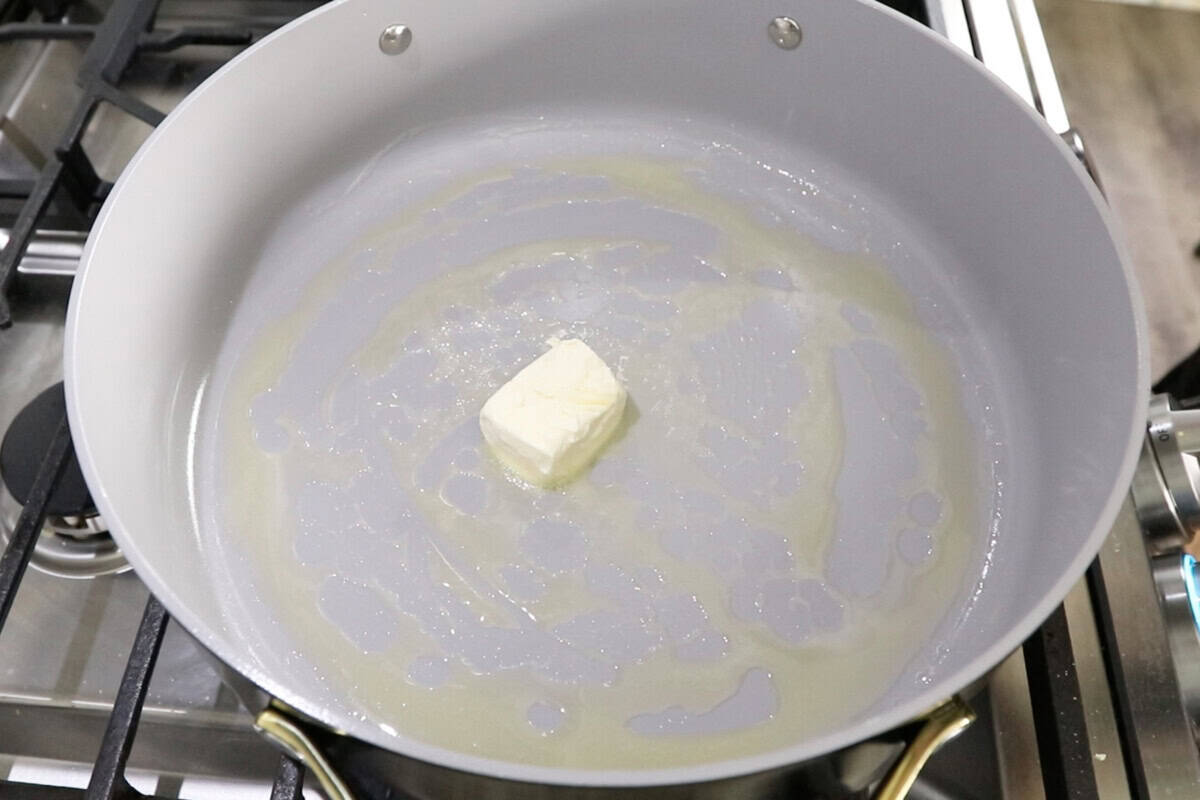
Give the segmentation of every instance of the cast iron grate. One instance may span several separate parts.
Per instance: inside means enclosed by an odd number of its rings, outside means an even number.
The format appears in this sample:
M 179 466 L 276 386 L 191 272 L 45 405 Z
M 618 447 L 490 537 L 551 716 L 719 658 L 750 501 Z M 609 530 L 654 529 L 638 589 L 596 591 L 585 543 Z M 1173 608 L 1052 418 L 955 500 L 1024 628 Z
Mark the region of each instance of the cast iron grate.
M 99 178 L 82 146 L 83 133 L 100 104 L 109 103 L 153 126 L 162 121 L 163 113 L 119 88 L 120 79 L 139 52 L 166 52 L 188 45 L 247 45 L 254 36 L 250 30 L 239 28 L 190 28 L 163 30 L 153 28 L 159 0 L 116 0 L 99 24 L 74 24 L 62 21 L 71 4 L 63 0 L 10 0 L 0 5 L 0 43 L 22 40 L 89 40 L 76 81 L 84 91 L 50 157 L 33 181 L 0 181 L 0 199 L 19 200 L 21 207 L 0 257 L 0 329 L 13 324 L 6 296 L 35 231 L 57 193 L 63 193 L 86 223 L 94 217 L 112 185 Z M 5 797 L 82 798 L 89 800 L 118 800 L 145 797 L 128 784 L 124 774 L 157 655 L 169 620 L 165 610 L 153 596 L 146 606 L 86 790 L 47 787 L 0 782 Z M 65 416 L 45 453 L 6 550 L 0 558 L 0 630 L 7 619 L 45 519 L 50 498 L 74 451 Z M 303 767 L 282 755 L 272 798 L 299 798 L 303 780 Z M 35 9 L 42 21 L 24 22 Z
M 58 192 L 66 193 L 71 205 L 87 220 L 92 220 L 112 186 L 99 178 L 82 145 L 84 132 L 101 103 L 110 104 L 154 127 L 163 120 L 164 113 L 118 87 L 121 77 L 139 52 L 162 52 L 193 44 L 243 45 L 250 42 L 254 34 L 244 29 L 187 28 L 176 30 L 155 30 L 154 21 L 160 0 L 116 0 L 99 24 L 75 24 L 61 21 L 65 10 L 61 2 L 39 2 L 52 16 L 40 22 L 7 22 L 0 26 L 0 43 L 29 39 L 90 41 L 75 81 L 84 91 L 44 166 L 32 181 L 0 181 L 0 197 L 24 200 L 0 257 L 0 328 L 11 327 L 12 319 L 7 295 L 38 224 Z

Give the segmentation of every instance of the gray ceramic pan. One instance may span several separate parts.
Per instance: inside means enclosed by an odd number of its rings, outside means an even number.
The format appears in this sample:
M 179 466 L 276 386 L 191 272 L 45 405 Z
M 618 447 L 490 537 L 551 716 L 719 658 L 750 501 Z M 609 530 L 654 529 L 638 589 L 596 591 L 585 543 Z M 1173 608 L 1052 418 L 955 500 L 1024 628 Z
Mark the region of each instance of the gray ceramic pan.
M 1097 551 L 1125 491 L 1143 429 L 1147 377 L 1138 301 L 1099 194 L 1069 152 L 1036 115 L 972 61 L 898 14 L 860 0 L 521 0 L 515 3 L 340 0 L 253 46 L 188 98 L 151 137 L 114 189 L 89 240 L 70 306 L 66 369 L 71 430 L 96 503 L 139 576 L 204 647 L 314 730 L 339 731 L 381 759 L 533 787 L 679 787 L 804 764 L 917 719 L 988 672 L 1058 604 Z M 485 398 L 556 338 L 582 338 L 613 367 L 631 397 L 620 434 L 583 477 L 558 491 L 534 489 L 509 476 L 482 444 L 476 417 Z

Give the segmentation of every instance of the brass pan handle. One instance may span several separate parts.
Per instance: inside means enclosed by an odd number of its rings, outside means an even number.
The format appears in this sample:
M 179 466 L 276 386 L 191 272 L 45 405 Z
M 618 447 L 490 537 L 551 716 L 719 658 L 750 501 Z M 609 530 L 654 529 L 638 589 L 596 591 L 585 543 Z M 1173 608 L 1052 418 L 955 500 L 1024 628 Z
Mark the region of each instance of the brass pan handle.
M 964 731 L 976 718 L 974 711 L 960 698 L 955 696 L 931 712 L 889 771 L 872 800 L 904 800 L 927 761 L 941 746 Z M 285 714 L 269 706 L 259 713 L 255 721 L 255 727 L 268 738 L 304 764 L 315 776 L 329 800 L 355 800 L 351 791 L 303 729 Z
M 255 721 L 256 729 L 290 755 L 303 763 L 317 779 L 324 793 L 329 800 L 354 800 L 353 794 L 325 757 L 301 727 L 286 715 L 273 708 L 269 707 L 259 713 Z
M 959 696 L 954 696 L 929 714 L 913 739 L 907 745 L 884 779 L 872 800 L 905 800 L 921 770 L 932 755 L 944 744 L 957 736 L 977 718 L 974 712 Z

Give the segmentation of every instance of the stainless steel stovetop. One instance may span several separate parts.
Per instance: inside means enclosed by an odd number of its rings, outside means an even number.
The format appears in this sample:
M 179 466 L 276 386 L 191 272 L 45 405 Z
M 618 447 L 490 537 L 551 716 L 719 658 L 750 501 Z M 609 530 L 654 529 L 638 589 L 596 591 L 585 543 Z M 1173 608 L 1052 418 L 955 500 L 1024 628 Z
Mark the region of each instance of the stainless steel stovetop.
M 1200 766 L 1187 705 L 1200 712 L 1200 635 L 1191 623 L 1188 586 L 1169 537 L 1158 539 L 1169 552 L 1153 563 L 1161 582 L 1176 592 L 1164 615 L 1134 505 L 1128 502 L 1095 566 L 1038 634 L 998 668 L 976 704 L 981 720 L 936 756 L 912 793 L 919 800 L 1030 800 L 1200 797 Z M 95 764 L 149 593 L 105 548 L 51 536 L 26 573 L 0 635 L 0 795 L 18 782 L 85 787 Z M 252 730 L 251 721 L 186 635 L 170 623 L 151 679 L 126 774 L 138 791 L 164 797 L 267 798 L 280 766 L 279 755 Z M 95 202 L 82 210 L 61 197 L 42 215 L 8 294 L 13 326 L 0 332 L 0 432 L 39 393 L 61 379 L 61 346 L 67 294 Z M 7 243 L 25 194 L 56 159 L 55 150 L 84 91 L 75 80 L 89 58 L 88 41 L 48 41 L 34 37 L 0 43 L 0 247 Z M 240 45 L 195 44 L 167 51 L 172 31 L 203 43 L 258 37 L 320 3 L 290 0 L 162 0 L 152 33 L 139 37 L 150 44 L 131 63 L 118 85 L 131 106 L 166 112 L 239 49 Z M 923 22 L 984 63 L 1036 108 L 1079 155 L 1084 155 L 1082 140 L 1067 120 L 1032 0 L 888 0 L 889 4 Z M 81 145 L 97 175 L 86 188 L 98 202 L 152 127 L 111 102 L 102 102 L 85 129 Z M 65 23 L 87 26 L 105 19 L 111 2 L 0 1 L 0 22 L 39 20 L 33 6 L 52 13 L 66 7 Z M 13 498 L 0 491 L 0 535 L 10 536 L 21 508 Z M 1159 485 L 1145 476 L 1141 497 L 1157 503 Z M 1159 509 L 1163 530 L 1172 523 Z

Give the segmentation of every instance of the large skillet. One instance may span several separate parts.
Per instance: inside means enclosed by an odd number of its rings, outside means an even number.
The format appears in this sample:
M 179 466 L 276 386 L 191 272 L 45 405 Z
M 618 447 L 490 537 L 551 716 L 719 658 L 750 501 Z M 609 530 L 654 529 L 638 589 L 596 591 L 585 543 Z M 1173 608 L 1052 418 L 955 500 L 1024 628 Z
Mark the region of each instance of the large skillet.
M 896 749 L 880 747 L 856 763 L 845 748 L 894 732 L 983 676 L 1037 627 L 1080 576 L 1108 531 L 1129 480 L 1144 420 L 1147 379 L 1138 301 L 1102 201 L 1068 150 L 1029 109 L 975 63 L 906 18 L 861 0 L 521 0 L 515 3 L 341 0 L 296 21 L 231 62 L 170 115 L 115 186 L 88 243 L 70 306 L 66 360 L 68 412 L 81 463 L 104 518 L 138 574 L 187 630 L 236 673 L 275 698 L 355 774 L 365 764 L 421 792 L 459 780 L 482 792 L 481 781 L 532 792 L 532 787 L 683 786 L 746 776 L 759 789 L 798 763 L 810 786 L 822 775 L 855 773 L 859 782 Z M 963 585 L 971 613 L 941 623 L 923 648 L 938 665 L 918 680 L 861 689 L 879 699 L 846 723 L 742 757 L 660 769 L 575 769 L 476 756 L 424 742 L 402 719 L 374 719 L 294 650 L 278 596 L 240 589 L 253 553 L 212 546 L 220 515 L 202 484 L 203 453 L 211 450 L 214 367 L 236 342 L 244 296 L 263 320 L 289 313 L 297 302 L 293 286 L 264 303 L 260 263 L 284 232 L 300 262 L 310 237 L 318 251 L 378 212 L 356 188 L 379 164 L 420 164 L 497 120 L 632 120 L 772 144 L 788 167 L 809 170 L 826 195 L 849 199 L 817 208 L 812 225 L 857 236 L 831 245 L 846 250 L 885 239 L 901 240 L 936 280 L 899 279 L 949 308 L 966 327 L 956 350 L 964 375 L 978 376 L 990 426 L 975 433 L 1004 468 L 981 486 L 979 523 L 964 530 L 978 559 Z M 305 747 L 276 714 L 262 718 L 277 738 Z M 802 28 L 802 41 L 777 16 Z

